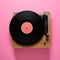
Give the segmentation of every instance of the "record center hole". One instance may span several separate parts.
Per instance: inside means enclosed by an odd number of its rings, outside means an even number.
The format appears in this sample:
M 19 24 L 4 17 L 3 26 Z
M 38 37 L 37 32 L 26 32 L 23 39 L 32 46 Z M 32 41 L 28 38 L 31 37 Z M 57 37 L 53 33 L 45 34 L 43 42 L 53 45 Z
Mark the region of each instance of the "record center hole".
M 33 31 L 33 27 L 32 23 L 28 22 L 24 22 L 21 26 L 21 31 L 25 34 L 29 34 Z

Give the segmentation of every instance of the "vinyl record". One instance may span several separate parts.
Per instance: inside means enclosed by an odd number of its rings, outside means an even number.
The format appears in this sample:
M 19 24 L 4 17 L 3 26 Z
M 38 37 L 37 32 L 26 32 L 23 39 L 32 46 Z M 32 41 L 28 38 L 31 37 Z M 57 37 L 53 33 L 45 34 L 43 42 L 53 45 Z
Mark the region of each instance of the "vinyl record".
M 41 40 L 42 37 L 44 33 L 44 26 L 43 28 L 44 24 L 43 21 L 41 17 L 42 16 L 40 16 L 36 13 L 32 11 L 24 11 L 17 13 L 12 19 L 10 23 L 10 28 L 9 26 L 10 33 L 14 41 L 19 44 L 24 45 L 31 45 L 36 43 Z

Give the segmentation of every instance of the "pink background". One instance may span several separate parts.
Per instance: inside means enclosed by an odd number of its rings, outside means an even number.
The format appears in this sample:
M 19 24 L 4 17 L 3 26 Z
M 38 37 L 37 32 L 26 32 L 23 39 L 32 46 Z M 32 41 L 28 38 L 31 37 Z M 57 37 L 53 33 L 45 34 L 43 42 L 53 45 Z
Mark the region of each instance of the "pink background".
M 0 60 L 60 60 L 60 31 L 59 33 L 60 29 L 59 27 L 60 23 L 60 0 L 0 0 Z M 24 48 L 26 49 L 22 48 L 24 49 L 13 49 L 11 43 L 11 38 L 9 32 L 9 24 L 12 17 L 12 15 L 14 12 L 18 12 L 23 10 L 31 10 L 37 12 L 42 12 L 46 11 L 50 12 L 51 16 L 51 45 L 50 49 L 30 49 Z

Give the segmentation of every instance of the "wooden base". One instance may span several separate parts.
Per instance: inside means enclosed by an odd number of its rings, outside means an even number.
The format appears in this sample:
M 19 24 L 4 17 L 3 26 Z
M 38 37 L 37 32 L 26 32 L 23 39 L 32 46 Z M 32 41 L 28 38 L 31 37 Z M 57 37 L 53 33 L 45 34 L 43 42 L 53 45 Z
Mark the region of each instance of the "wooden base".
M 48 33 L 49 37 L 47 43 L 46 40 L 46 36 L 44 34 L 41 40 L 37 43 L 31 46 L 25 46 L 19 45 L 15 42 L 12 40 L 12 47 L 15 48 L 49 48 L 50 46 L 50 16 L 49 12 L 42 12 L 44 13 L 40 13 L 39 15 L 43 14 L 41 15 L 46 14 L 48 15 Z M 14 15 L 16 14 L 18 13 L 14 13 Z M 46 42 L 45 44 L 43 43 Z

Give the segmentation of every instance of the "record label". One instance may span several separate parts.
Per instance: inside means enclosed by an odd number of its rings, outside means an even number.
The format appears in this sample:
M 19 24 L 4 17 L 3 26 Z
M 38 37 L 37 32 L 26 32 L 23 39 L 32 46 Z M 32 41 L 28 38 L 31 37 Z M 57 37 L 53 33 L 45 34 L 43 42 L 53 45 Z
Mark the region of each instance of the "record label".
M 31 33 L 33 29 L 33 25 L 29 22 L 26 22 L 22 23 L 21 27 L 21 31 L 25 34 L 27 34 Z

